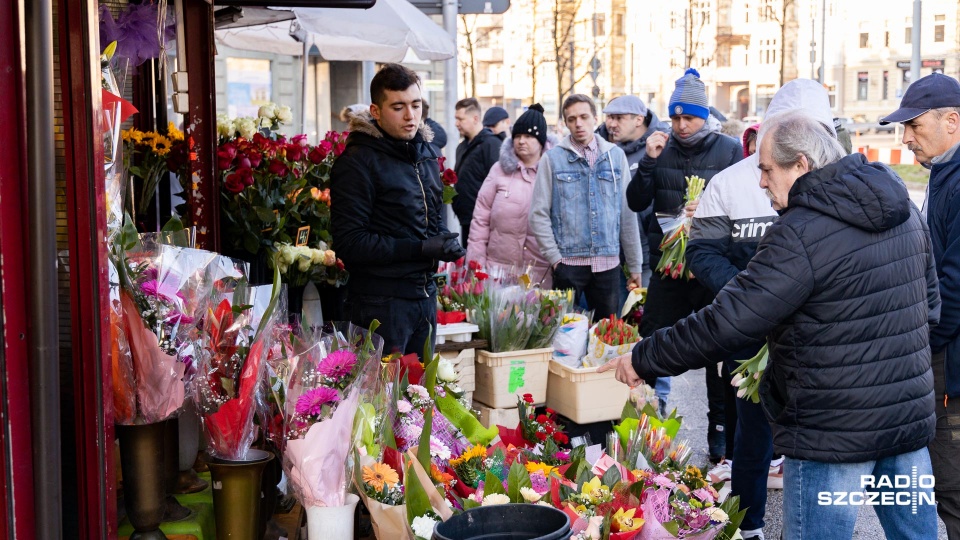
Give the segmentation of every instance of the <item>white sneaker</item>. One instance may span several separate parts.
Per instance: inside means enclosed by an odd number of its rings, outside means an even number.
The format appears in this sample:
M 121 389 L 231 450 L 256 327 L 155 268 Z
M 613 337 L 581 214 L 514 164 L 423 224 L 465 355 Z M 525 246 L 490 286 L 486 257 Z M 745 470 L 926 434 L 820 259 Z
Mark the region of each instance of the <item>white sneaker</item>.
M 707 472 L 707 479 L 710 484 L 714 484 L 722 482 L 726 482 L 730 481 L 732 474 L 732 460 L 724 459 L 723 460 Z
M 767 489 L 783 489 L 783 457 L 771 462 L 768 474 L 767 483 Z

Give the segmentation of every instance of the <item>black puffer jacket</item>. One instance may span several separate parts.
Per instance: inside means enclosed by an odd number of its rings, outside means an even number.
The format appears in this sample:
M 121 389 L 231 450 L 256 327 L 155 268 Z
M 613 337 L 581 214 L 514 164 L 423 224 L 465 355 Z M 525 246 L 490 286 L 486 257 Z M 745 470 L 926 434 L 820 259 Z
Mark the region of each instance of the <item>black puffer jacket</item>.
M 627 190 L 627 199 L 631 210 L 641 212 L 653 203 L 653 212 L 674 214 L 678 213 L 683 204 L 686 191 L 686 177 L 694 175 L 699 176 L 708 182 L 717 173 L 742 159 L 742 146 L 738 140 L 720 133 L 709 134 L 699 145 L 688 148 L 678 144 L 672 135 L 659 156 L 655 158 L 644 155 Z M 663 235 L 657 219 L 653 219 L 647 231 L 650 248 L 659 257 L 659 246 Z
M 711 305 L 642 341 L 633 352 L 634 367 L 641 377 L 673 375 L 715 363 L 715 357 L 739 350 L 757 339 L 768 338 L 771 357 L 761 383 L 761 402 L 773 426 L 775 451 L 793 458 L 829 462 L 866 462 L 923 448 L 933 439 L 935 422 L 929 329 L 939 318 L 940 301 L 928 230 L 901 181 L 884 165 L 867 163 L 860 153 L 799 178 L 789 193 L 789 207 L 767 232 L 749 266 L 722 289 Z
M 336 159 L 331 175 L 331 220 L 334 248 L 350 273 L 348 289 L 359 294 L 380 295 L 402 298 L 425 298 L 437 290 L 432 276 L 437 268 L 437 261 L 421 256 L 422 241 L 447 231 L 441 222 L 442 189 L 436 152 L 429 143 L 433 133 L 423 125 L 412 141 L 403 141 L 387 136 L 366 113 L 353 118 L 344 153 Z
M 474 138 L 468 141 L 462 141 L 457 147 L 455 169 L 458 179 L 456 187 L 457 195 L 453 200 L 452 207 L 454 211 L 464 228 L 463 236 L 467 236 L 478 194 L 482 184 L 494 164 L 499 160 L 501 141 L 489 128 L 483 128 Z

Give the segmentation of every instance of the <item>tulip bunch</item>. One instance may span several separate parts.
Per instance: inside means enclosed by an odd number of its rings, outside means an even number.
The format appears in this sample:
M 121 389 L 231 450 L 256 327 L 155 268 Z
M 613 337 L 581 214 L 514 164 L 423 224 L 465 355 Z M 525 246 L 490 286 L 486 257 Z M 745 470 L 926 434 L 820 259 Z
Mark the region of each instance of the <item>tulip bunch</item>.
M 737 369 L 733 371 L 733 377 L 731 384 L 737 388 L 737 397 L 743 399 L 750 399 L 755 403 L 759 403 L 759 387 L 762 376 L 769 359 L 768 347 L 765 343 L 756 356 L 748 360 L 740 361 L 741 365 Z
M 685 218 L 679 221 L 674 229 L 664 232 L 664 237 L 659 246 L 662 252 L 661 258 L 656 270 L 664 275 L 676 279 L 683 277 L 689 280 L 693 276 L 686 264 L 685 252 L 689 238 L 689 229 L 691 222 L 691 218 Z M 685 197 L 686 204 L 699 200 L 703 192 L 706 181 L 698 176 L 691 176 L 686 178 L 687 186 Z
M 636 327 L 628 323 L 621 319 L 617 319 L 614 315 L 610 315 L 610 317 L 605 319 L 601 319 L 596 326 L 594 332 L 601 342 L 608 345 L 618 346 L 626 344 L 635 343 L 639 341 L 639 335 Z

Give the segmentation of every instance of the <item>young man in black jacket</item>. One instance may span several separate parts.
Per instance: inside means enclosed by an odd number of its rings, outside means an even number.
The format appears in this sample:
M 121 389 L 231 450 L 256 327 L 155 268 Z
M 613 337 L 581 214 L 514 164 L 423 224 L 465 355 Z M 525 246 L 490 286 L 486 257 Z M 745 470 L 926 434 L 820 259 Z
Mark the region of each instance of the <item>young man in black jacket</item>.
M 372 102 L 369 113 L 353 117 L 345 151 L 336 161 L 331 174 L 331 224 L 337 252 L 350 273 L 345 311 L 352 323 L 365 327 L 375 318 L 382 324 L 376 332 L 383 337 L 385 352 L 422 353 L 428 336 L 432 353 L 436 323 L 436 285 L 433 279 L 439 260 L 452 261 L 464 256 L 465 251 L 441 222 L 442 190 L 436 151 L 431 147 L 432 132 L 421 123 L 421 91 L 419 77 L 411 70 L 397 64 L 386 64 L 371 81 Z
M 457 194 L 452 203 L 452 207 L 461 225 L 461 239 L 465 248 L 468 243 L 468 236 L 477 197 L 481 186 L 494 164 L 499 160 L 501 141 L 490 129 L 483 126 L 481 122 L 481 111 L 478 101 L 474 98 L 466 98 L 456 103 L 455 108 L 456 126 L 463 139 L 457 147 L 455 169 L 458 179 L 456 188 Z

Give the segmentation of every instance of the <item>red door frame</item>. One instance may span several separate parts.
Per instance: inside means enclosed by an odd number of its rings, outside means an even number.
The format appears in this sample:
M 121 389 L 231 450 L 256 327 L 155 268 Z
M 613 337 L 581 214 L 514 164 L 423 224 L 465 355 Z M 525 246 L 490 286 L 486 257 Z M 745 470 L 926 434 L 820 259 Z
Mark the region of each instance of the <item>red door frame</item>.
M 24 269 L 25 251 L 24 241 L 26 194 L 24 182 L 27 176 L 26 159 L 25 80 L 23 53 L 21 48 L 20 1 L 0 2 L 0 73 L 4 74 L 0 79 L 0 125 L 10 126 L 4 158 L 0 160 L 0 254 L 6 263 L 0 262 L 0 309 L 2 313 L 0 344 L 0 412 L 4 420 L 0 425 L 0 464 L 5 485 L 0 492 L 0 537 L 12 539 L 31 539 L 35 537 L 34 500 L 29 386 L 28 363 L 26 292 L 28 284 Z
M 61 81 L 63 104 L 70 268 L 73 367 L 75 396 L 79 515 L 80 519 L 80 537 L 90 539 L 115 538 L 117 534 L 116 473 L 114 462 L 114 436 L 109 325 L 109 293 L 104 172 L 103 134 L 100 121 L 101 101 L 97 6 L 94 0 L 59 0 L 59 21 Z

